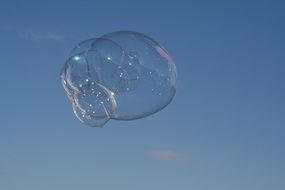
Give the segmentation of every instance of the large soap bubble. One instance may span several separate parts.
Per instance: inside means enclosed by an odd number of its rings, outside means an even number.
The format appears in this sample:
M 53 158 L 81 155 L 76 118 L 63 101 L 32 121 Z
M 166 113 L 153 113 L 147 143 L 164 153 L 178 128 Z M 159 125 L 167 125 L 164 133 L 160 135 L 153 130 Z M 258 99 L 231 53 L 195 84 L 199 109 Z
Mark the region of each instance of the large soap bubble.
M 73 110 L 78 119 L 85 124 L 89 126 L 102 126 L 111 119 L 120 120 L 130 120 L 142 118 L 155 113 L 159 111 L 168 105 L 174 97 L 177 74 L 175 63 L 167 51 L 159 44 L 148 36 L 137 32 L 125 31 L 120 31 L 103 35 L 99 38 L 90 39 L 82 42 L 75 47 L 71 52 L 61 72 L 61 78 L 62 84 L 72 104 Z

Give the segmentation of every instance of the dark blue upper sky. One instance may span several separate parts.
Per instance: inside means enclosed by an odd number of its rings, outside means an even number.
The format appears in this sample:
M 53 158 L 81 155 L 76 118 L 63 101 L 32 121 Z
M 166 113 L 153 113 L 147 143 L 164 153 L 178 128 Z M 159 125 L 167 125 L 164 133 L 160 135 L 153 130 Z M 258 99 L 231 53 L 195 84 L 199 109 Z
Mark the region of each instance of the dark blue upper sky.
M 76 190 L 80 189 L 89 190 L 99 189 L 104 190 L 222 190 L 285 190 L 285 154 L 284 150 L 285 142 L 285 74 L 285 7 L 283 1 L 206 1 L 107 1 L 0 1 L 0 82 L 1 86 L 0 113 L 0 189 L 7 190 Z M 60 83 L 59 72 L 70 50 L 80 41 L 118 30 L 132 30 L 144 33 L 154 38 L 169 51 L 176 61 L 179 76 L 176 95 L 172 103 L 159 113 L 140 120 L 126 122 L 110 121 L 105 128 L 91 128 L 83 127 L 73 114 L 70 104 Z

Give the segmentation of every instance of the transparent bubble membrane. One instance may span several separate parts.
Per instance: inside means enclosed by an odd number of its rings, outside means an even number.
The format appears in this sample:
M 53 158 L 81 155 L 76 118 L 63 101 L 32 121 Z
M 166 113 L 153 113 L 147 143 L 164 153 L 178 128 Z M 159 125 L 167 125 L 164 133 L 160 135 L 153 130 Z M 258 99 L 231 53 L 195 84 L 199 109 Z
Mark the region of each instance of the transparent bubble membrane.
M 77 118 L 83 123 L 88 126 L 102 126 L 111 119 L 120 120 L 130 120 L 142 118 L 155 113 L 167 106 L 171 101 L 175 94 L 175 90 L 177 74 L 175 63 L 167 51 L 151 38 L 143 34 L 129 31 L 120 31 L 103 35 L 102 37 L 87 40 L 80 43 L 72 50 L 60 74 L 62 84 L 72 104 L 73 110 Z

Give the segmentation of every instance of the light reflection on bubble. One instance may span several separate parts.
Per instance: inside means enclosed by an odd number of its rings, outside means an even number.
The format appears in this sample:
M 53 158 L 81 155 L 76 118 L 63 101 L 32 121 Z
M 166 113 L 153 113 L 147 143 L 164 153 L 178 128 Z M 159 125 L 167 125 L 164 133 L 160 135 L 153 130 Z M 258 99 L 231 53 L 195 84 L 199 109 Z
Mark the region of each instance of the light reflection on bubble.
M 86 40 L 77 45 L 71 52 L 61 72 L 61 82 L 71 101 L 74 113 L 78 119 L 86 125 L 91 126 L 102 126 L 111 119 L 120 120 L 131 120 L 145 117 L 159 111 L 168 105 L 174 97 L 177 73 L 174 61 L 171 57 L 157 42 L 141 33 L 125 31 L 120 31 L 107 34 L 99 38 Z

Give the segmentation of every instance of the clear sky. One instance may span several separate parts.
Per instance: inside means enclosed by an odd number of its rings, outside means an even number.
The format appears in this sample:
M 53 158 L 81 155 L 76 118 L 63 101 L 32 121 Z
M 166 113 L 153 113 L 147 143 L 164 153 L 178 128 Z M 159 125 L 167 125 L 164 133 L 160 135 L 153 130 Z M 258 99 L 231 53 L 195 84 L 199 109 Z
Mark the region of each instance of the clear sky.
M 260 0 L 256 1 L 166 1 L 118 1 L 7 1 L 1 0 L 0 5 L 0 88 L 0 190 L 7 190 L 133 190 L 285 190 L 285 74 L 285 7 L 283 1 Z M 143 119 L 128 122 L 110 121 L 105 128 L 85 128 L 74 116 L 69 102 L 59 80 L 59 72 L 70 50 L 80 41 L 118 30 L 132 30 L 144 33 L 154 38 L 169 51 L 176 61 L 179 77 L 176 96 L 170 105 L 159 113 Z

